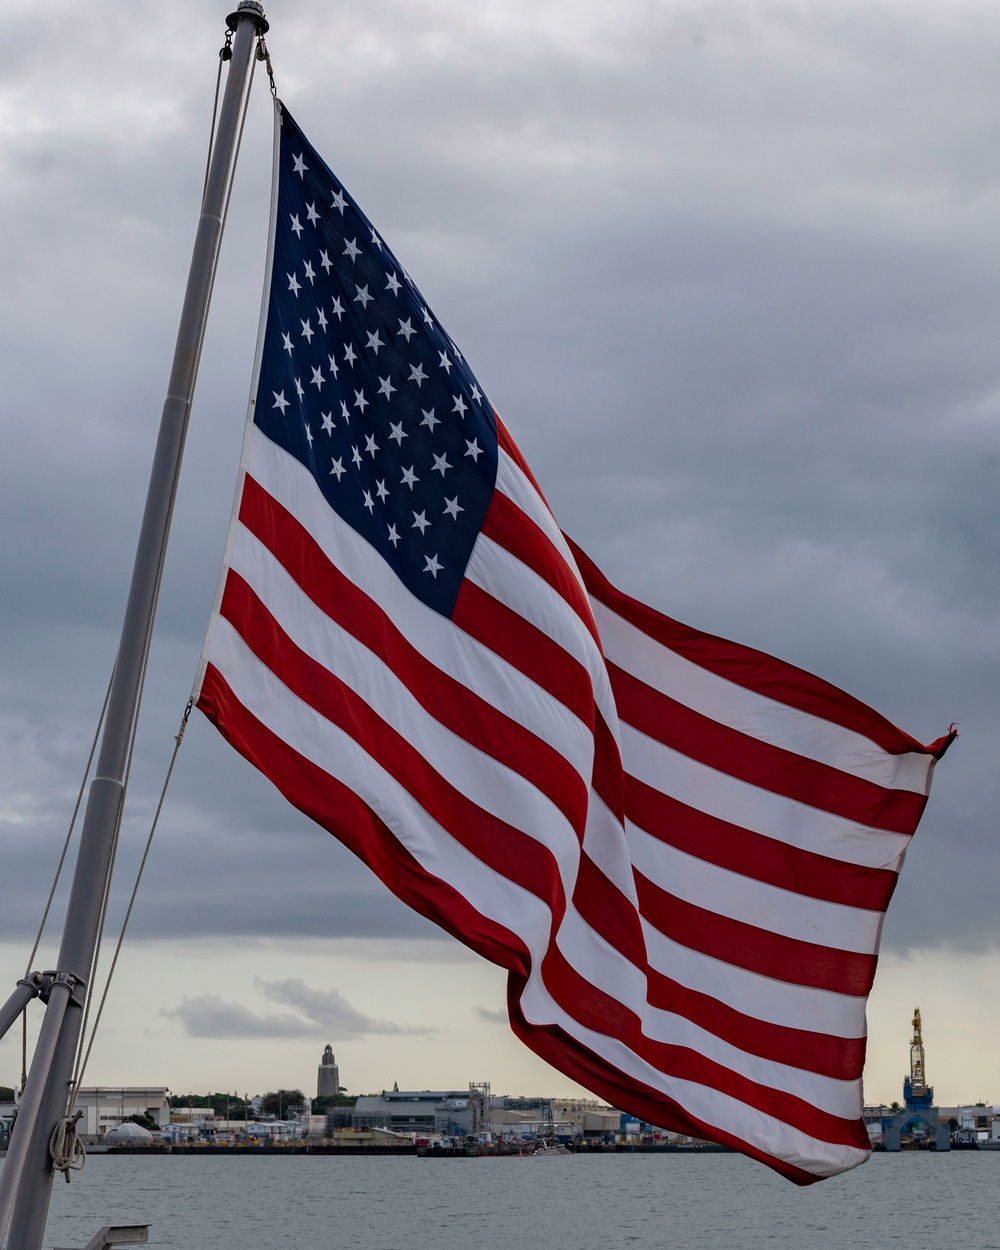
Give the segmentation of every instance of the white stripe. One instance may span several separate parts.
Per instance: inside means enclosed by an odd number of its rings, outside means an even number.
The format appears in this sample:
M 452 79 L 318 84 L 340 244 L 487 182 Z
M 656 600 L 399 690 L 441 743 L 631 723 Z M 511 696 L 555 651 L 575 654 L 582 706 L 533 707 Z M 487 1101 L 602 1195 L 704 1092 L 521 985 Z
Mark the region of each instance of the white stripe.
M 516 668 L 419 601 L 381 558 L 374 558 L 373 548 L 327 504 L 310 473 L 295 459 L 254 428 L 248 456 L 248 473 L 283 507 L 295 517 L 339 571 L 376 603 L 405 638 L 430 662 L 533 733 L 553 744 L 588 780 L 592 769 L 593 739 L 590 731 L 573 712 Z
M 559 645 L 585 668 L 591 680 L 595 702 L 614 734 L 617 723 L 617 712 L 604 659 L 596 641 L 577 613 L 547 581 L 499 544 L 480 533 L 466 569 L 466 578 L 529 622 Z
M 649 965 L 687 988 L 707 995 L 745 1015 L 773 1025 L 846 1039 L 863 1038 L 866 1034 L 865 1009 L 866 998 L 781 981 L 731 964 L 677 943 L 658 931 L 649 921 L 642 920 Z
M 591 600 L 606 659 L 639 680 L 713 720 L 767 743 L 884 787 L 926 794 L 929 788 L 932 756 L 913 752 L 893 756 L 861 734 L 827 720 L 809 714 L 734 683 L 681 656 L 653 638 L 597 600 Z
M 562 556 L 578 581 L 586 598 L 587 596 L 585 584 L 576 564 L 572 551 L 547 505 L 530 480 L 516 462 L 501 448 L 499 452 L 496 488 L 527 515 L 547 536 Z
M 876 952 L 884 914 L 802 895 L 743 875 L 691 855 L 644 832 L 631 822 L 627 822 L 628 844 L 633 865 L 645 877 L 670 894 L 703 909 L 782 936 L 838 950 L 870 955 Z
M 624 771 L 660 792 L 709 815 L 786 844 L 860 866 L 897 871 L 910 840 L 908 836 L 867 827 L 737 779 L 673 750 L 626 724 L 620 726 Z
M 591 788 L 583 844 L 583 850 L 594 864 L 623 896 L 623 905 L 628 905 L 638 911 L 638 900 L 628 845 L 621 822 L 615 816 L 596 792 Z

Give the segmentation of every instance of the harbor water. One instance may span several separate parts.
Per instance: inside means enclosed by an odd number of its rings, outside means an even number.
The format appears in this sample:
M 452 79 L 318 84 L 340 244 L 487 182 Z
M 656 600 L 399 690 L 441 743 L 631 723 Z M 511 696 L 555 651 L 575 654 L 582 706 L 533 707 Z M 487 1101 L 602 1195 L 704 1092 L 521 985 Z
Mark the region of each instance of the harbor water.
M 941 1155 L 920 1152 L 874 1156 L 869 1163 L 844 1176 L 800 1190 L 754 1162 L 732 1155 L 667 1155 L 438 1159 L 370 1157 L 178 1156 L 94 1156 L 70 1186 L 57 1177 L 45 1246 L 82 1247 L 104 1223 L 149 1222 L 151 1246 L 227 1250 L 292 1246 L 318 1250 L 465 1250 L 477 1246 L 557 1246 L 562 1250 L 591 1250 L 599 1246 L 683 1250 L 836 1250 L 861 1244 L 927 1250 L 953 1245 L 1000 1250 L 1000 1153 L 956 1152 Z

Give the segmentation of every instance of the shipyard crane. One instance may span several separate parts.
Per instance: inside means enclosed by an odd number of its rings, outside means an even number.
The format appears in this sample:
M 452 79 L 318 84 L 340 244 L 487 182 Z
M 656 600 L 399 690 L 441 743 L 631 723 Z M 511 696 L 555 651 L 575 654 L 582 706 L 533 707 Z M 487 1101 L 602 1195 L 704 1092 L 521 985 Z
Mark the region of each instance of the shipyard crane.
M 921 1096 L 927 1093 L 925 1069 L 925 1055 L 922 1037 L 922 1030 L 920 1010 L 918 1006 L 914 1011 L 912 1022 L 913 1030 L 913 1035 L 910 1048 L 910 1088 L 911 1096 Z

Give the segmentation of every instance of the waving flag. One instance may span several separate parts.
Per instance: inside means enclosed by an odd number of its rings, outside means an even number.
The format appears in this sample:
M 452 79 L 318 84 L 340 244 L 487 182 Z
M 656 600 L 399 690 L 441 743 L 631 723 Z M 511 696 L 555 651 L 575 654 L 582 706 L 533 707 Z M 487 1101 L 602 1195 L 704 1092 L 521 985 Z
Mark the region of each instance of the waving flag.
M 618 1106 L 662 1127 L 732 1145 L 803 1183 L 863 1162 L 870 1147 L 860 1116 L 866 997 L 872 984 L 882 918 L 945 740 L 924 748 L 853 698 L 788 664 L 682 626 L 617 592 L 559 530 L 535 481 L 463 356 L 370 222 L 281 107 L 270 272 L 235 515 L 199 682 L 198 707 L 296 805 L 354 850 L 400 898 L 509 972 L 509 1014 L 514 1031 L 543 1058 Z

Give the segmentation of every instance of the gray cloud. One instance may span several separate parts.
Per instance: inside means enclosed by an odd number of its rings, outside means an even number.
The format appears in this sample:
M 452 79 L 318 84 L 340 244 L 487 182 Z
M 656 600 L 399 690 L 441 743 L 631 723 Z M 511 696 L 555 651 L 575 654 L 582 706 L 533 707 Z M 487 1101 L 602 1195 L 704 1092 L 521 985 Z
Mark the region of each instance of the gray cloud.
M 281 90 L 295 115 L 388 238 L 476 368 L 532 464 L 561 522 L 619 585 L 673 615 L 784 656 L 851 690 L 927 741 L 957 720 L 962 737 L 942 766 L 884 930 L 888 947 L 979 947 L 1000 941 L 994 896 L 999 724 L 997 698 L 1000 262 L 996 254 L 998 61 L 1000 16 L 980 5 L 807 4 L 727 2 L 625 9 L 611 3 L 481 6 L 379 0 L 349 12 L 311 1 L 273 15 L 269 41 Z M 190 0 L 164 10 L 150 2 L 53 14 L 20 0 L 9 7 L 0 108 L 16 121 L 0 135 L 0 439 L 0 840 L 12 882 L 0 926 L 6 938 L 34 928 L 112 658 L 193 231 L 222 18 Z M 347 853 L 297 815 L 203 724 L 192 722 L 133 925 L 137 938 L 261 933 L 426 940 L 435 931 L 400 905 Z M 181 486 L 119 873 L 126 889 L 197 658 L 224 541 L 256 326 L 270 169 L 268 99 L 262 90 L 252 104 Z
M 342 1038 L 358 1038 L 372 1035 L 395 1036 L 433 1033 L 434 1029 L 418 1026 L 405 1027 L 392 1022 L 372 1018 L 357 1010 L 335 988 L 323 991 L 310 989 L 299 977 L 275 982 L 256 980 L 256 988 L 263 998 L 275 1005 L 292 1007 L 298 1014 L 280 1013 L 260 1014 L 240 1003 L 227 1001 L 217 994 L 184 999 L 177 1007 L 161 1009 L 160 1015 L 180 1023 L 188 1037 L 207 1039 L 302 1039 L 335 1036 Z
M 476 1017 L 486 1023 L 507 1026 L 509 1022 L 506 1010 L 500 1009 L 493 1009 L 478 1005 L 474 1009 Z

